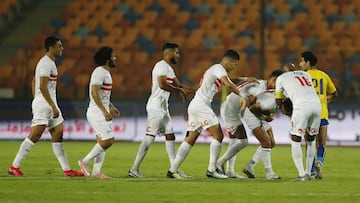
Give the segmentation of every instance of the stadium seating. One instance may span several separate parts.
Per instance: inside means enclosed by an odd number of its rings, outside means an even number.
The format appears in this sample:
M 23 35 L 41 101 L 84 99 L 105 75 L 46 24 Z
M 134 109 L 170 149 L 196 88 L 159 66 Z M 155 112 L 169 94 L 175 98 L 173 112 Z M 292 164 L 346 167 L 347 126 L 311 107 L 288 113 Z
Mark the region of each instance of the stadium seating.
M 360 44 L 358 33 L 360 29 L 360 24 L 357 16 L 360 12 L 360 2 L 355 0 L 334 1 L 290 0 L 272 0 L 266 1 L 266 19 L 264 45 L 264 63 L 260 62 L 261 42 L 261 1 L 217 0 L 166 0 L 110 1 L 76 0 L 70 2 L 59 18 L 52 25 L 53 34 L 59 35 L 64 41 L 65 48 L 64 57 L 59 66 L 77 66 L 66 71 L 72 71 L 74 79 L 72 84 L 67 79 L 68 85 L 77 85 L 76 89 L 84 89 L 85 77 L 80 71 L 90 71 L 93 66 L 91 56 L 100 45 L 110 45 L 114 48 L 118 56 L 118 64 L 115 80 L 120 80 L 119 87 L 113 88 L 122 93 L 113 93 L 113 99 L 144 99 L 150 91 L 151 85 L 149 81 L 151 70 L 155 62 L 161 58 L 160 50 L 163 43 L 169 41 L 179 43 L 182 57 L 177 74 L 179 78 L 189 78 L 193 86 L 197 85 L 204 68 L 218 61 L 226 49 L 233 48 L 241 52 L 241 60 L 240 67 L 235 73 L 241 75 L 253 75 L 257 77 L 267 77 L 272 70 L 279 68 L 286 62 L 296 62 L 301 52 L 305 50 L 313 50 L 319 58 L 319 67 L 331 73 L 335 80 L 339 81 L 338 77 L 346 70 L 341 68 L 345 62 L 351 61 L 351 66 L 359 67 L 360 60 L 354 60 L 359 58 Z M 30 54 L 16 56 L 17 60 L 26 61 L 32 68 L 42 48 L 37 41 L 30 46 Z M 78 91 L 73 95 L 67 95 L 73 98 L 82 99 L 88 95 Z M 359 76 L 357 67 L 352 69 L 355 78 Z M 23 60 L 30 55 L 36 59 Z M 260 69 L 260 64 L 264 64 L 264 70 Z

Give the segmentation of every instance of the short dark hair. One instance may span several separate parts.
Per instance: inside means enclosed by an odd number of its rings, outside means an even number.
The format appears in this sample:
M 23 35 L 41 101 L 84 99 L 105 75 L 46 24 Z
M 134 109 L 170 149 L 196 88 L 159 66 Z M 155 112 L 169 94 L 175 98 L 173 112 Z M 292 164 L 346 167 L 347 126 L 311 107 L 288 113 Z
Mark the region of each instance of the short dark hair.
M 305 61 L 305 62 L 309 61 L 311 66 L 315 66 L 317 63 L 317 59 L 315 55 L 310 51 L 306 51 L 301 53 L 301 57 L 303 57 Z
M 167 49 L 172 49 L 179 48 L 179 45 L 175 43 L 171 42 L 167 42 L 163 45 L 162 50 L 163 51 Z
M 52 36 L 49 36 L 51 37 L 47 37 L 45 40 L 44 45 L 46 51 L 49 51 L 50 47 L 54 47 L 59 40 L 60 42 L 60 39 L 56 37 Z
M 230 49 L 226 51 L 223 57 L 223 58 L 228 57 L 232 59 L 239 60 L 240 60 L 240 56 L 239 56 L 238 52 L 232 49 Z
M 104 65 L 108 62 L 107 61 L 111 59 L 111 56 L 113 52 L 113 49 L 111 47 L 105 46 L 101 46 L 96 52 L 93 57 L 95 63 L 100 66 Z
M 270 77 L 277 77 L 281 75 L 282 73 L 283 75 L 283 71 L 281 70 L 275 70 L 271 73 Z

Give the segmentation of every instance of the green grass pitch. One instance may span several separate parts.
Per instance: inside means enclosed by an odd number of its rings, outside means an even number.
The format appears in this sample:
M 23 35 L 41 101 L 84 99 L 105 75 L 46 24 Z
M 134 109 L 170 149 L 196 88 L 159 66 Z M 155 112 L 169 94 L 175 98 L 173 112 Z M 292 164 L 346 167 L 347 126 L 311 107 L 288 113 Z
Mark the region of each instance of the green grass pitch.
M 23 162 L 21 167 L 26 177 L 10 177 L 7 173 L 7 169 L 16 154 L 21 141 L 0 141 L 0 203 L 17 202 L 107 202 L 165 202 L 169 203 L 174 202 L 272 202 L 276 203 L 285 202 L 327 202 L 360 202 L 360 148 L 352 147 L 327 147 L 326 160 L 323 171 L 324 176 L 323 180 L 314 180 L 306 182 L 295 182 L 291 180 L 298 175 L 291 157 L 290 146 L 276 146 L 272 151 L 272 162 L 275 172 L 283 178 L 277 181 L 270 181 L 265 179 L 265 173 L 262 161 L 255 167 L 256 179 L 233 179 L 221 180 L 207 179 L 205 175 L 209 158 L 209 144 L 196 144 L 181 167 L 186 173 L 194 177 L 189 180 L 171 180 L 166 178 L 166 174 L 169 164 L 164 143 L 154 143 L 150 148 L 143 162 L 141 170 L 146 177 L 142 179 L 127 178 L 127 172 L 135 157 L 139 143 L 117 142 L 107 151 L 103 171 L 107 175 L 113 178 L 108 180 L 101 180 L 90 178 L 73 178 L 63 177 L 62 171 L 52 151 L 50 141 L 39 141 L 33 148 Z M 95 142 L 85 142 L 65 141 L 65 149 L 72 167 L 78 169 L 77 160 L 85 155 L 93 146 Z M 240 173 L 243 165 L 248 162 L 258 146 L 250 145 L 238 154 L 236 165 L 237 172 Z M 223 145 L 222 154 L 228 146 Z

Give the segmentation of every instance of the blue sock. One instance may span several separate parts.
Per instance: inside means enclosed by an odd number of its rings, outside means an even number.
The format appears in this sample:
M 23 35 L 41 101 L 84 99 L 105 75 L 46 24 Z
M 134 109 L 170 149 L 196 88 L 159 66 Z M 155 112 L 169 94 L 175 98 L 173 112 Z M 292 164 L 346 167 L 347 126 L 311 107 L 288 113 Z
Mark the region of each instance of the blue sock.
M 319 148 L 318 146 L 317 153 L 317 161 L 320 161 L 322 163 L 324 162 L 325 152 L 325 148 L 324 146 L 320 146 Z
M 311 171 L 312 174 L 316 172 L 315 165 L 315 158 L 312 164 Z

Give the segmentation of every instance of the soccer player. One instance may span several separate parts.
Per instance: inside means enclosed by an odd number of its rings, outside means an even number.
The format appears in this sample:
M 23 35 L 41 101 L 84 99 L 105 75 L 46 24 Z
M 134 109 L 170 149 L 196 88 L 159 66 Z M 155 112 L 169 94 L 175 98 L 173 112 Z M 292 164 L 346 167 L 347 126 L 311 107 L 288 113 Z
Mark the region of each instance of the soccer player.
M 172 122 L 169 111 L 168 103 L 169 97 L 171 93 L 178 94 L 184 101 L 187 95 L 195 91 L 179 82 L 171 65 L 176 65 L 180 58 L 179 46 L 176 43 L 168 42 L 163 45 L 162 51 L 163 55 L 162 60 L 156 63 L 152 71 L 152 87 L 151 94 L 147 102 L 146 108 L 147 112 L 147 124 L 146 133 L 139 147 L 136 157 L 132 166 L 128 172 L 129 177 L 138 178 L 144 177 L 140 171 L 140 166 L 149 148 L 153 142 L 156 136 L 161 136 L 165 135 L 166 142 L 165 143 L 167 152 L 171 165 L 176 155 L 175 142 L 175 137 L 173 129 Z M 181 170 L 180 173 L 183 177 L 188 178 L 189 176 L 184 173 Z
M 321 107 L 319 99 L 311 82 L 311 78 L 309 74 L 301 70 L 295 70 L 286 72 L 279 76 L 276 81 L 275 93 L 276 95 L 276 103 L 281 107 L 285 95 L 290 99 L 293 105 L 293 111 L 291 115 L 291 127 L 290 131 L 291 137 L 291 148 L 293 161 L 298 171 L 299 177 L 296 179 L 300 181 L 305 181 L 310 179 L 312 163 L 315 155 L 315 136 L 319 131 L 321 112 Z M 304 171 L 301 143 L 302 137 L 305 138 L 307 147 L 306 152 L 306 167 Z
M 90 100 L 86 115 L 88 121 L 96 133 L 96 144 L 85 157 L 78 161 L 80 167 L 85 176 L 90 176 L 101 179 L 106 179 L 110 178 L 102 173 L 101 171 L 105 156 L 106 151 L 114 142 L 114 133 L 112 129 L 112 119 L 120 116 L 120 113 L 116 107 L 110 102 L 111 92 L 113 82 L 110 71 L 116 67 L 117 58 L 112 48 L 107 46 L 103 46 L 98 49 L 94 55 L 93 58 L 97 66 L 94 70 L 91 75 L 89 87 L 89 94 Z M 91 160 L 94 160 L 93 169 L 90 175 L 89 164 Z
M 322 167 L 324 162 L 325 154 L 325 148 L 327 136 L 327 125 L 329 124 L 328 119 L 328 104 L 333 98 L 337 96 L 337 91 L 335 86 L 330 77 L 324 72 L 320 70 L 316 67 L 317 62 L 317 58 L 311 51 L 306 51 L 301 54 L 301 58 L 300 65 L 303 70 L 310 74 L 312 78 L 312 82 L 315 89 L 320 100 L 322 110 L 320 128 L 319 132 L 316 136 L 317 157 L 312 166 L 312 175 L 315 175 L 315 179 L 322 179 Z
M 64 151 L 63 142 L 63 118 L 57 103 L 56 94 L 56 88 L 58 73 L 55 61 L 57 57 L 61 56 L 64 48 L 60 39 L 53 37 L 47 37 L 44 42 L 46 53 L 39 61 L 35 70 L 35 76 L 32 82 L 32 92 L 34 97 L 32 103 L 32 109 L 33 117 L 31 127 L 31 131 L 29 135 L 22 143 L 12 164 L 8 170 L 8 174 L 16 176 L 25 176 L 20 169 L 20 165 L 27 155 L 30 150 L 41 137 L 45 129 L 48 128 L 52 138 L 52 149 L 62 168 L 65 176 L 83 176 L 83 174 L 71 169 L 66 155 Z
M 277 111 L 274 92 L 276 78 L 284 72 L 277 70 L 273 72 L 268 80 L 259 80 L 259 84 L 253 83 L 244 83 L 239 85 L 240 95 L 245 98 L 249 98 L 249 107 L 245 109 L 243 117 L 246 123 L 260 143 L 261 145 L 257 150 L 248 164 L 244 167 L 243 172 L 250 178 L 256 178 L 253 170 L 258 161 L 263 160 L 266 171 L 266 178 L 272 180 L 281 178 L 272 170 L 270 151 L 275 146 L 275 142 L 272 129 L 268 122 L 272 120 L 272 114 Z M 228 160 L 228 168 L 226 173 L 229 177 L 242 178 L 234 172 L 234 164 L 236 157 L 236 153 L 243 149 L 248 143 L 246 132 L 241 120 L 240 103 L 238 102 L 240 98 L 237 94 L 232 93 L 227 96 L 226 101 L 221 106 L 221 115 L 225 122 L 226 128 L 230 136 L 229 146 L 227 151 L 223 155 L 217 162 L 217 168 L 223 170 L 224 163 Z
M 221 151 L 221 145 L 223 138 L 223 133 L 216 115 L 215 114 L 211 107 L 211 103 L 215 94 L 223 84 L 229 88 L 230 92 L 233 92 L 238 95 L 240 93 L 235 84 L 228 78 L 228 73 L 237 67 L 240 59 L 239 54 L 233 50 L 227 50 L 223 56 L 219 64 L 215 64 L 206 70 L 200 82 L 200 86 L 196 92 L 188 107 L 188 126 L 185 140 L 179 148 L 174 161 L 170 169 L 167 174 L 168 179 L 169 178 L 183 179 L 178 173 L 179 167 L 186 157 L 187 156 L 199 135 L 202 129 L 206 129 L 211 134 L 212 138 L 210 145 L 210 159 L 208 169 L 206 172 L 206 176 L 210 178 L 225 179 L 229 177 L 222 174 L 216 169 L 216 162 Z M 254 78 L 248 78 L 248 81 L 254 81 Z

